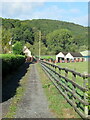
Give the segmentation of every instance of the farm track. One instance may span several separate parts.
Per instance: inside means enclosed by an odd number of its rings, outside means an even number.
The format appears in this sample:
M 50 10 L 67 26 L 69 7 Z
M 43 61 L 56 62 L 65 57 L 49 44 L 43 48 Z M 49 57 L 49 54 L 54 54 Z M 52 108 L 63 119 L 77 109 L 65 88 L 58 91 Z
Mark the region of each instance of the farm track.
M 47 100 L 44 94 L 42 86 L 40 82 L 40 81 L 37 69 L 35 64 L 32 64 L 31 67 L 30 73 L 28 77 L 29 77 L 25 93 L 17 109 L 16 113 L 15 118 L 53 118 L 53 114 L 49 111 Z

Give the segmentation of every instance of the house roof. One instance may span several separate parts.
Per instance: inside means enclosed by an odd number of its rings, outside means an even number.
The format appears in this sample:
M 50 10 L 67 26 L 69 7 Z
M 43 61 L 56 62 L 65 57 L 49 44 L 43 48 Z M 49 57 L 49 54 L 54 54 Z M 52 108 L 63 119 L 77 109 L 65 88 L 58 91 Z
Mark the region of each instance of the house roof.
M 65 55 L 69 53 L 67 52 L 61 52 Z
M 77 53 L 71 52 L 69 53 L 74 57 L 83 57 L 81 53 Z
M 90 56 L 90 50 L 86 50 L 81 52 L 80 53 L 84 56 Z
M 60 52 L 56 55 L 59 55 L 61 53 L 64 55 L 68 54 L 68 52 Z

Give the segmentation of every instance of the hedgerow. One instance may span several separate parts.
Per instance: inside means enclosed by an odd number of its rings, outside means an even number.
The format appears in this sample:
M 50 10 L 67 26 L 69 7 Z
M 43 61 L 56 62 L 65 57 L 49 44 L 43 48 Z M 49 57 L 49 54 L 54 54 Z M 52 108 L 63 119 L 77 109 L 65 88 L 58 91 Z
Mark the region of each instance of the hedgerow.
M 3 78 L 12 72 L 16 70 L 17 70 L 17 69 L 21 64 L 25 62 L 25 56 L 20 55 L 8 54 L 2 54 L 1 53 L 0 58 L 2 61 L 2 78 Z

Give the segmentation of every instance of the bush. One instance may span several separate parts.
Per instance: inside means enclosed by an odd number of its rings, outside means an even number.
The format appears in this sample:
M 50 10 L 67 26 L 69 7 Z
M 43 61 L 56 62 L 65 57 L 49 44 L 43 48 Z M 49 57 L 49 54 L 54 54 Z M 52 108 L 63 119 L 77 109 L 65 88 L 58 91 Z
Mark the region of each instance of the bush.
M 2 78 L 6 77 L 6 76 L 17 69 L 21 64 L 25 62 L 25 56 L 20 55 L 8 54 L 2 54 L 1 56 L 0 54 L 0 58 L 2 61 Z
M 13 48 L 13 53 L 16 54 L 23 54 L 23 47 L 22 43 L 17 41 L 14 45 Z

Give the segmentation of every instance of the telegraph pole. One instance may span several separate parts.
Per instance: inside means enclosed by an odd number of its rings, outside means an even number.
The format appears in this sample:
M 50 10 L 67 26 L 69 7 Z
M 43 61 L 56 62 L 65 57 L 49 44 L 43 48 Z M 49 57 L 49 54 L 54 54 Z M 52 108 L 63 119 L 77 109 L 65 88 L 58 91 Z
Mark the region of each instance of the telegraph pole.
M 39 61 L 40 59 L 41 47 L 40 43 L 41 41 L 41 31 L 39 29 Z

